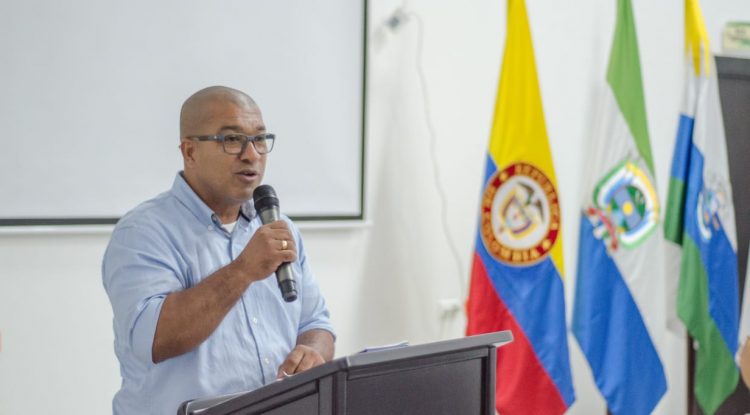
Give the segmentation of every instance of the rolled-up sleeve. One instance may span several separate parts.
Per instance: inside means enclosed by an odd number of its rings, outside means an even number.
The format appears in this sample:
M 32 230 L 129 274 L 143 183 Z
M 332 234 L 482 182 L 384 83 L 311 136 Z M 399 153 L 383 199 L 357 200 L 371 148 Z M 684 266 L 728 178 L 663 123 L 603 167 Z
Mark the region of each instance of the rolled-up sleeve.
M 300 323 L 298 329 L 299 334 L 315 329 L 323 329 L 330 332 L 335 340 L 336 334 L 330 321 L 330 317 L 326 302 L 321 292 L 319 285 L 312 272 L 308 263 L 303 243 L 298 230 L 294 226 L 294 230 L 299 256 L 300 276 L 299 291 L 302 309 L 301 310 Z
M 163 235 L 157 235 L 146 228 L 135 225 L 117 226 L 113 234 L 104 256 L 102 267 L 103 283 L 113 308 L 115 337 L 120 346 L 129 349 L 136 358 L 144 364 L 152 364 L 152 349 L 154 336 L 162 305 L 167 295 L 185 288 L 185 281 L 174 261 L 175 255 L 171 252 L 172 248 Z

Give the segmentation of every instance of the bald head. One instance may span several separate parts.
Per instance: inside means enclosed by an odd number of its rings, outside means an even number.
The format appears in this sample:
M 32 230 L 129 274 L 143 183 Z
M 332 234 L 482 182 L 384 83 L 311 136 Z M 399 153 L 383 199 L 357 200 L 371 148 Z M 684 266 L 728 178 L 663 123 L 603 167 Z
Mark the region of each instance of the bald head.
M 235 89 L 219 86 L 214 86 L 199 91 L 188 98 L 182 106 L 180 118 L 180 149 L 184 163 L 183 177 L 195 193 L 226 223 L 236 220 L 241 205 L 251 199 L 254 189 L 262 182 L 267 156 L 257 151 L 255 142 L 245 141 L 239 153 L 227 150 L 225 136 L 232 135 L 257 136 L 267 131 L 260 110 L 254 101 L 246 94 Z
M 240 108 L 247 109 L 257 108 L 257 105 L 253 99 L 243 92 L 235 89 L 223 86 L 212 86 L 203 89 L 193 94 L 183 103 L 180 114 L 180 137 L 185 137 L 194 134 L 206 120 L 211 117 L 215 108 L 228 103 L 235 105 Z

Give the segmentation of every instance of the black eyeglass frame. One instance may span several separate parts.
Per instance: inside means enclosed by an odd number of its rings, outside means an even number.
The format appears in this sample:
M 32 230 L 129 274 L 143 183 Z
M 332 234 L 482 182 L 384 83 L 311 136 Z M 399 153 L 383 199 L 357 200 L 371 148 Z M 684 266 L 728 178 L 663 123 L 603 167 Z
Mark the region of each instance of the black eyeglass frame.
M 248 143 L 252 142 L 254 150 L 261 155 L 270 153 L 274 146 L 276 136 L 272 133 L 264 133 L 253 136 L 240 133 L 228 133 L 230 134 L 216 135 L 192 136 L 188 136 L 185 138 L 200 141 L 210 141 L 221 142 L 224 152 L 231 155 L 236 155 L 244 153 L 247 148 Z M 226 137 L 237 137 L 237 135 L 244 138 L 240 151 L 235 153 L 228 151 L 226 147 Z M 268 146 L 268 150 L 263 152 L 259 150 L 255 143 L 262 140 L 265 140 L 271 144 Z

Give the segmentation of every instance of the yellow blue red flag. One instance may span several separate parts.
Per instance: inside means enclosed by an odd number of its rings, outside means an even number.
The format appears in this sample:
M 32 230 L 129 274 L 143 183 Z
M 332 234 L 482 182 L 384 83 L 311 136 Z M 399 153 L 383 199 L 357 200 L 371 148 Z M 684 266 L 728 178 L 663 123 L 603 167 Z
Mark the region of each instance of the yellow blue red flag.
M 467 335 L 510 329 L 514 336 L 514 342 L 498 350 L 496 404 L 501 414 L 563 414 L 574 400 L 568 354 L 563 284 L 563 253 L 560 209 L 555 172 L 549 147 L 526 8 L 523 0 L 509 0 L 506 42 L 493 124 L 489 144 L 480 214 L 467 308 L 468 320 Z

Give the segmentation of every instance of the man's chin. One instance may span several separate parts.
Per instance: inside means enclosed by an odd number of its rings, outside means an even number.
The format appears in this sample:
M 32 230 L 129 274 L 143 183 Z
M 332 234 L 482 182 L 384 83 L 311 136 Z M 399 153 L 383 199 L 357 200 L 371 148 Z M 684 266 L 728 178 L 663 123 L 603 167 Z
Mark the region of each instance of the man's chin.
M 244 186 L 241 188 L 236 190 L 233 196 L 236 201 L 240 203 L 244 203 L 252 199 L 254 191 L 258 184 L 250 186 Z

